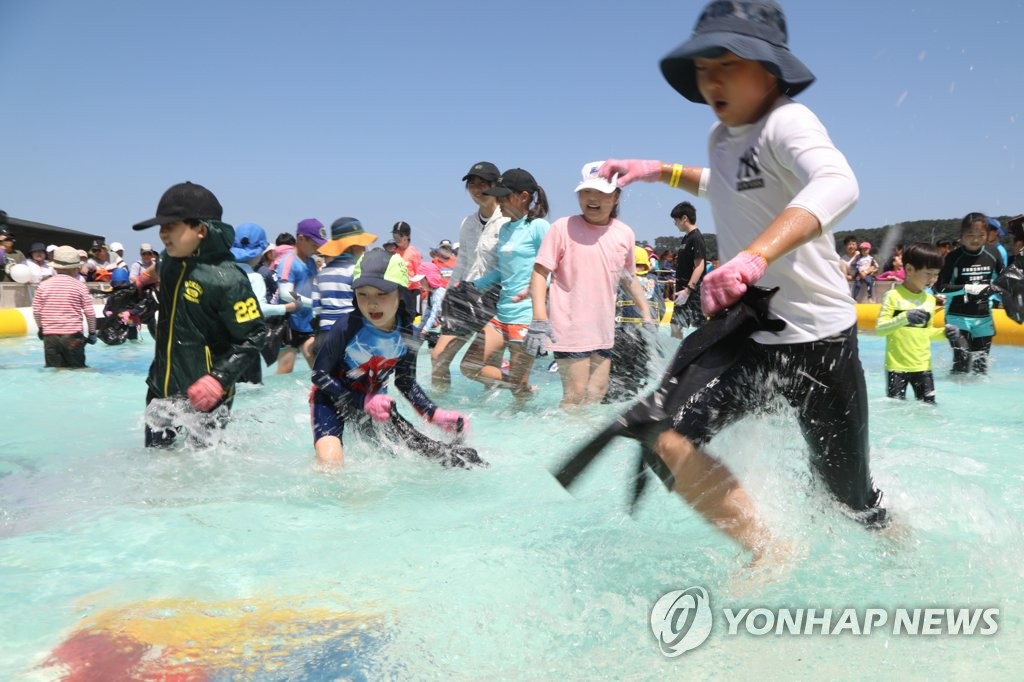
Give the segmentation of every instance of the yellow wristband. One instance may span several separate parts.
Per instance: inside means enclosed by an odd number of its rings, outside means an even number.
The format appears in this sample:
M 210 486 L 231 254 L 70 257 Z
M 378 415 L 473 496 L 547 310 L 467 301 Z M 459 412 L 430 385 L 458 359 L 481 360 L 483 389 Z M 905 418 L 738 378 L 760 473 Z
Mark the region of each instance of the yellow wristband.
M 674 188 L 678 188 L 681 178 L 683 167 L 681 164 L 673 164 L 672 166 L 671 175 L 667 185 Z

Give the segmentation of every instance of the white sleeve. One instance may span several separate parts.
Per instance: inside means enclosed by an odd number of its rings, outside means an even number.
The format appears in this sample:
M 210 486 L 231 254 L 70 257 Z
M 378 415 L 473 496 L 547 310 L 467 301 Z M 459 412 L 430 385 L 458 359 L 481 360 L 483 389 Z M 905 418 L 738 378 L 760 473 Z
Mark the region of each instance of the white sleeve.
M 859 187 L 855 176 L 845 156 L 835 147 L 822 123 L 806 106 L 789 106 L 779 108 L 771 118 L 770 124 L 774 129 L 769 131 L 769 139 L 773 141 L 772 150 L 780 164 L 790 169 L 805 185 L 790 202 L 787 207 L 798 207 L 808 211 L 818 219 L 823 230 L 827 229 L 853 208 L 859 196 Z

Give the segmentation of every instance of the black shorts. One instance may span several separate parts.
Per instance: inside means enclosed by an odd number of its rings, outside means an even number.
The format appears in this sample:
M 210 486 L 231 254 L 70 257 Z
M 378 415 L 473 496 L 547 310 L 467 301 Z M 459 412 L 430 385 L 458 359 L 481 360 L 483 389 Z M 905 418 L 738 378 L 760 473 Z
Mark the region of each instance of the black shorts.
M 673 428 L 699 446 L 706 444 L 723 428 L 749 414 L 765 413 L 778 406 L 779 397 L 796 409 L 798 421 L 810 452 L 812 466 L 838 500 L 854 511 L 863 511 L 875 507 L 881 495 L 873 486 L 869 471 L 868 412 L 864 373 L 859 359 L 856 327 L 835 336 L 809 343 L 769 345 L 748 341 L 748 348 L 737 363 L 699 392 L 672 416 Z
M 468 337 L 479 331 L 492 319 L 496 316 L 496 309 L 501 287 L 494 287 L 483 292 L 467 282 L 462 282 L 456 287 L 449 288 L 442 302 L 439 317 L 441 328 L 441 334 L 459 337 Z
M 289 337 L 286 342 L 286 346 L 291 348 L 300 349 L 303 344 L 309 339 L 314 337 L 314 332 L 304 332 L 291 329 Z
M 578 352 L 558 351 L 553 351 L 554 359 L 587 359 L 595 355 L 602 358 L 611 358 L 613 355 L 613 349 L 598 349 L 598 350 Z
M 43 336 L 45 367 L 64 368 L 86 368 L 85 347 L 86 342 L 83 333 L 74 334 L 52 334 Z

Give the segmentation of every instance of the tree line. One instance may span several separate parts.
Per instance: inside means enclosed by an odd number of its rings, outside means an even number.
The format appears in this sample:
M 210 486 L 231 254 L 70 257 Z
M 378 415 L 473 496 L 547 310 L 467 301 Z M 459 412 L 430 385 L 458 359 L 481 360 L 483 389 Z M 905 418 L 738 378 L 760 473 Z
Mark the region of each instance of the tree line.
M 842 252 L 842 244 L 847 237 L 852 235 L 860 242 L 867 241 L 871 243 L 875 252 L 889 238 L 896 244 L 908 244 L 920 241 L 934 244 L 940 240 L 947 239 L 955 243 L 959 236 L 961 218 L 907 221 L 875 228 L 865 228 L 839 231 L 834 233 L 837 252 Z M 654 248 L 659 255 L 665 250 L 677 251 L 681 242 L 682 234 L 669 236 L 660 236 L 655 239 Z M 717 235 L 710 233 L 703 233 L 709 259 L 718 257 Z M 1011 216 L 996 216 L 1005 229 Z M 1004 245 L 1009 249 L 1012 245 L 1009 235 L 1000 238 Z

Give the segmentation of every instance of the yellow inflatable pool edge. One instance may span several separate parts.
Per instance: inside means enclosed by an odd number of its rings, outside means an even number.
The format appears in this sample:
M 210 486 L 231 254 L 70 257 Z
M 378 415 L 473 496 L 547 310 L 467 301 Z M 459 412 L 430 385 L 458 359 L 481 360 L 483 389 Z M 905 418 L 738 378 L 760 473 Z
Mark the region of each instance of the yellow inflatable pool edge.
M 30 306 L 19 308 L 0 308 L 0 338 L 13 338 L 36 335 L 38 329 Z M 100 317 L 103 313 L 103 305 L 97 303 L 94 307 L 95 316 Z M 85 331 L 84 319 L 83 321 L 83 331 Z
M 993 318 L 996 330 L 996 334 L 993 340 L 993 344 L 1024 346 L 1024 325 L 1018 324 L 1008 317 L 1004 309 L 994 309 Z M 859 331 L 874 332 L 881 304 L 866 304 L 857 304 L 857 323 Z M 944 311 L 939 309 L 933 319 L 933 325 L 937 327 L 945 326 Z

